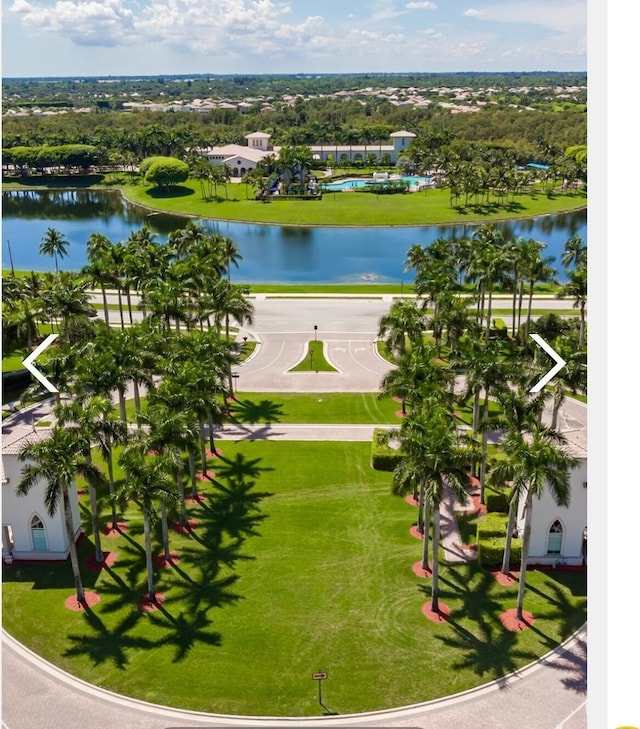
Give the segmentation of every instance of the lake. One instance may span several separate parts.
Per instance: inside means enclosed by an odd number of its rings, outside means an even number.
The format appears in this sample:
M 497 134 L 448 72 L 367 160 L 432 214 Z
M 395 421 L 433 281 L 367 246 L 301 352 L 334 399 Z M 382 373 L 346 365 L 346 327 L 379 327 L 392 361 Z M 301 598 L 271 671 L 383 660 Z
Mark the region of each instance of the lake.
M 412 280 L 414 274 L 403 271 L 407 251 L 415 244 L 428 245 L 437 238 L 471 236 L 478 226 L 462 225 L 360 228 L 356 227 L 309 227 L 266 225 L 209 220 L 200 220 L 206 229 L 233 239 L 243 258 L 233 276 L 235 282 L 254 283 L 398 283 Z M 187 218 L 148 211 L 128 203 L 115 191 L 56 191 L 3 191 L 2 232 L 3 268 L 10 267 L 9 247 L 16 269 L 47 271 L 56 269 L 53 259 L 39 254 L 40 242 L 47 228 L 52 227 L 61 232 L 69 242 L 69 256 L 60 261 L 60 269 L 79 271 L 86 262 L 86 244 L 91 233 L 102 233 L 114 242 L 126 240 L 130 233 L 146 225 L 164 242 L 172 231 L 184 226 Z M 572 235 L 579 235 L 587 243 L 587 211 L 574 212 L 498 224 L 507 237 L 535 238 L 546 243 L 545 255 L 553 257 L 561 280 L 566 280 L 560 258 L 565 243 Z

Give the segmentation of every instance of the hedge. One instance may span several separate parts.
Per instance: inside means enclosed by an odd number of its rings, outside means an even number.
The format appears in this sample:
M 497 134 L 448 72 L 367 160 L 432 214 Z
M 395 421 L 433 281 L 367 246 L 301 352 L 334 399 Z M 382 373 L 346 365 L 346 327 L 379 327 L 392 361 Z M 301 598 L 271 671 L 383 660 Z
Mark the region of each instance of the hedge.
M 478 564 L 482 566 L 500 566 L 503 560 L 505 544 L 505 536 L 499 537 L 484 538 L 478 541 L 477 558 Z M 510 563 L 514 565 L 519 564 L 521 557 L 521 553 L 522 539 L 512 539 L 511 544 Z
M 497 513 L 508 514 L 509 508 L 509 502 L 508 495 L 503 492 L 491 492 L 487 491 L 485 494 L 485 504 L 488 512 Z
M 371 465 L 375 470 L 388 471 L 393 471 L 396 467 L 402 458 L 400 452 L 382 441 L 383 436 L 389 431 L 375 428 L 373 434 L 371 456 Z
M 486 514 L 485 519 L 477 524 L 477 534 L 478 542 L 480 542 L 482 538 L 499 537 L 505 538 L 508 516 L 498 513 L 490 513 L 492 512 Z

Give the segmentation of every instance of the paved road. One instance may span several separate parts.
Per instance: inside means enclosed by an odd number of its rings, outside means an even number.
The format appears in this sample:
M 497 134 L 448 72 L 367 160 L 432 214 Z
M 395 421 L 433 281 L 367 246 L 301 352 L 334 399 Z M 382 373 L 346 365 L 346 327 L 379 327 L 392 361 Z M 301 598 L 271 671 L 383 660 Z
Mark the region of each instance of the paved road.
M 284 299 L 259 297 L 256 301 L 256 316 L 251 328 L 238 334 L 257 339 L 261 344 L 255 356 L 238 368 L 240 389 L 254 392 L 299 391 L 323 392 L 376 391 L 389 365 L 377 355 L 374 344 L 380 316 L 388 310 L 391 298 L 363 298 Z M 486 688 L 438 702 L 375 714 L 295 720 L 295 726 L 417 726 L 426 729 L 586 729 L 586 625 L 576 639 L 541 663 Z M 81 720 L 83 729 L 118 727 L 149 729 L 168 729 L 178 727 L 278 725 L 276 720 L 209 716 L 145 705 L 92 687 L 56 670 L 3 634 L 3 729 L 66 729 Z M 329 426 L 276 424 L 263 426 L 227 426 L 219 436 L 236 439 L 264 438 L 370 440 L 372 426 Z M 327 355 L 339 373 L 287 373 L 303 356 L 306 343 L 315 336 L 327 343 Z M 560 427 L 586 440 L 586 406 L 569 400 L 561 413 Z M 29 417 L 19 428 L 29 427 Z M 292 727 L 291 720 L 279 724 Z
M 279 720 L 271 718 L 216 716 L 146 704 L 96 688 L 56 669 L 36 656 L 3 632 L 3 729 L 66 729 L 77 726 L 87 729 L 166 729 L 200 727 L 341 727 L 420 727 L 427 729 L 586 729 L 586 626 L 562 646 L 540 662 L 500 681 L 455 697 L 404 708 L 366 714 Z

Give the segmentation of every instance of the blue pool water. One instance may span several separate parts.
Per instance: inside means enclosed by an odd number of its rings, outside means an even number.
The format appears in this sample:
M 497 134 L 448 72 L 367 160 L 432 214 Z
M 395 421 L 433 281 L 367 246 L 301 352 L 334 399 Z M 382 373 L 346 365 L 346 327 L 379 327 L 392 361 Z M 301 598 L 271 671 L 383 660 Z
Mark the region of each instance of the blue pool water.
M 320 183 L 321 188 L 325 191 L 341 191 L 356 188 L 360 188 L 368 186 L 372 186 L 383 183 L 374 182 L 370 179 L 359 178 L 325 183 Z M 420 183 L 427 183 L 431 181 L 431 177 L 417 176 L 403 176 L 398 179 L 409 183 L 412 187 L 416 186 Z M 388 181 L 393 183 L 396 179 Z

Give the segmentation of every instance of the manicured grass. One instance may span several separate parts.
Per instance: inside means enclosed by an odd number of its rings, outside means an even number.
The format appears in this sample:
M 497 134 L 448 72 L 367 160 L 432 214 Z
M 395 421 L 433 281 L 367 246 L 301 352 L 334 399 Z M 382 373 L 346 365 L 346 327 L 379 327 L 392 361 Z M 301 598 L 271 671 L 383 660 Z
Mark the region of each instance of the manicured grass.
M 396 412 L 399 406 L 391 397 L 380 398 L 374 393 L 262 393 L 239 392 L 231 406 L 233 414 L 231 422 L 250 424 L 276 423 L 297 424 L 311 423 L 318 424 L 389 424 L 397 422 Z M 127 417 L 131 422 L 135 422 L 135 413 L 133 399 L 126 402 Z M 142 411 L 146 406 L 146 398 L 141 398 Z M 114 407 L 114 412 L 118 412 L 117 402 Z
M 338 372 L 326 359 L 324 353 L 324 342 L 319 340 L 314 340 L 307 343 L 307 351 L 304 357 L 295 367 L 291 368 L 290 372 Z
M 421 225 L 457 223 L 488 222 L 512 218 L 531 217 L 586 207 L 587 201 L 584 193 L 555 194 L 549 197 L 542 193 L 516 196 L 515 204 L 483 208 L 452 208 L 449 203 L 450 196 L 448 189 L 437 189 L 424 192 L 399 195 L 380 195 L 336 192 L 323 195 L 322 200 L 271 200 L 264 202 L 246 198 L 247 191 L 244 183 L 234 183 L 227 186 L 228 200 L 223 187 L 218 188 L 219 196 L 214 200 L 202 200 L 198 181 L 190 180 L 170 193 L 160 194 L 157 189 L 143 184 L 123 185 L 122 192 L 131 202 L 151 208 L 172 213 L 215 219 L 289 225 L 385 226 L 396 225 Z M 249 198 L 254 194 L 249 190 Z
M 6 355 L 3 355 L 2 360 L 2 372 L 10 372 L 25 369 L 23 361 L 28 354 L 27 348 L 22 348 L 20 349 L 16 349 Z
M 98 575 L 85 571 L 85 588 L 98 591 L 102 600 L 86 614 L 68 611 L 62 603 L 73 591 L 69 564 L 33 565 L 15 564 L 3 570 L 3 626 L 14 636 L 47 659 L 89 682 L 136 697 L 173 706 L 233 714 L 310 716 L 322 714 L 311 673 L 320 670 L 330 674 L 323 688 L 323 703 L 339 714 L 395 707 L 458 692 L 495 679 L 536 659 L 585 622 L 586 582 L 584 573 L 529 571 L 525 608 L 536 616 L 535 628 L 515 634 L 504 630 L 499 621 L 501 611 L 515 607 L 517 586 L 502 587 L 487 573 L 473 564 L 441 566 L 441 601 L 452 609 L 449 622 L 435 625 L 424 618 L 420 608 L 429 598 L 429 581 L 415 577 L 410 566 L 420 558 L 421 544 L 408 533 L 416 510 L 390 492 L 391 474 L 374 472 L 369 466 L 369 443 L 223 441 L 221 458 L 211 463 L 217 481 L 202 484 L 206 501 L 189 509 L 198 526 L 190 536 L 172 535 L 171 547 L 181 558 L 173 568 L 157 570 L 157 589 L 167 596 L 162 609 L 150 614 L 139 612 L 136 599 L 146 591 L 140 516 L 134 504 L 127 511 L 129 530 L 117 539 L 103 539 L 103 547 L 118 554 L 114 566 Z M 88 539 L 82 549 L 82 564 L 91 552 Z

